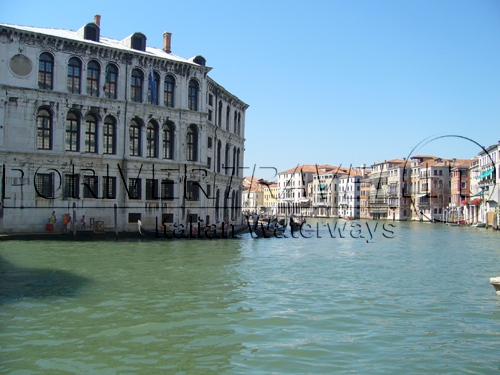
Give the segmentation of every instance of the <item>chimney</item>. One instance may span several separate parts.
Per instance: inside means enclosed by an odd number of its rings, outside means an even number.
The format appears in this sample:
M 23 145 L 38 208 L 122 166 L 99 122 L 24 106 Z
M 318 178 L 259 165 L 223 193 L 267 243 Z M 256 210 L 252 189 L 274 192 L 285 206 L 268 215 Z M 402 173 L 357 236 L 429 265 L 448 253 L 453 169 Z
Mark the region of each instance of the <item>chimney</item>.
M 163 35 L 163 51 L 167 53 L 171 53 L 171 39 L 172 33 L 166 32 L 164 32 Z
M 98 25 L 96 26 L 99 26 L 100 29 L 100 24 L 101 16 L 99 15 L 95 15 L 94 18 L 94 23 Z

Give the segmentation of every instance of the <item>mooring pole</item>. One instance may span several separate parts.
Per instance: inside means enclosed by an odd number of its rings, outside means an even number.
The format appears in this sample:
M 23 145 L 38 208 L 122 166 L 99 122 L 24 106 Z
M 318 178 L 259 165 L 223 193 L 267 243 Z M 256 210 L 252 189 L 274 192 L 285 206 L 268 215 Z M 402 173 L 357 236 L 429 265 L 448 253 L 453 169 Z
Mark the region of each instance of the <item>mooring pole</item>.
M 73 202 L 73 237 L 76 237 L 77 219 L 76 216 L 76 202 Z
M 118 220 L 117 209 L 117 205 L 115 202 L 114 207 L 114 216 L 115 232 L 116 237 L 118 240 Z

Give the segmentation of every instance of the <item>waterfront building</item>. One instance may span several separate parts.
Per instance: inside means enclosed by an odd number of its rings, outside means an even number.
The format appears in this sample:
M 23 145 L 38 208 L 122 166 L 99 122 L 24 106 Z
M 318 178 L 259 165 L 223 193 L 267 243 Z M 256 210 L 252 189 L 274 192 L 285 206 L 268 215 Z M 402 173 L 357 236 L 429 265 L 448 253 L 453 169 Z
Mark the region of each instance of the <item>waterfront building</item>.
M 292 214 L 297 215 L 307 215 L 311 205 L 311 201 L 308 195 L 308 185 L 313 179 L 313 175 L 321 172 L 321 166 L 315 165 L 301 165 L 278 173 L 278 214 L 287 216 Z
M 308 216 L 321 217 L 338 217 L 338 190 L 339 178 L 346 175 L 350 172 L 347 168 L 339 167 L 324 166 L 321 172 L 313 176 L 313 180 L 310 184 L 310 189 L 311 209 L 308 213 Z
M 351 170 L 350 173 L 339 178 L 339 187 L 338 198 L 339 206 L 338 213 L 339 217 L 360 219 L 360 214 L 361 180 L 365 178 L 365 175 L 358 170 Z
M 211 223 L 226 218 L 232 222 L 241 221 L 241 198 L 246 104 L 209 77 L 210 69 L 201 55 L 186 59 L 171 53 L 171 33 L 163 33 L 163 49 L 148 46 L 146 36 L 139 31 L 119 41 L 100 36 L 100 15 L 77 31 L 0 24 L 0 53 L 2 57 L 0 73 L 0 160 L 3 165 L 0 231 L 42 231 L 51 212 L 55 210 L 60 218 L 64 213 L 76 211 L 78 220 L 84 214 L 89 222 L 100 228 L 115 227 L 114 212 L 116 206 L 118 230 L 136 230 L 138 219 L 146 226 L 153 226 L 157 217 L 168 223 L 183 223 L 204 219 Z
M 450 217 L 464 218 L 465 210 L 470 198 L 470 179 L 469 170 L 472 160 L 467 160 L 459 161 L 454 159 L 450 170 L 451 176 L 451 201 L 448 207 L 448 212 Z
M 387 160 L 386 161 L 372 164 L 370 178 L 371 186 L 370 193 L 369 208 L 370 216 L 374 219 L 386 219 L 388 214 L 388 173 L 389 169 L 404 162 L 404 160 L 398 159 Z
M 494 214 L 497 210 L 500 197 L 500 174 L 499 170 L 500 164 L 500 142 L 488 147 L 480 152 L 472 163 L 469 171 L 471 184 L 471 199 L 468 206 L 467 215 L 470 221 L 484 223 L 488 225 L 492 225 L 494 220 Z
M 408 194 L 408 188 L 410 180 L 410 163 L 403 157 L 403 162 L 389 167 L 387 174 L 388 175 L 387 180 L 388 183 L 387 188 L 387 218 L 394 220 L 407 220 L 410 218 L 411 202 L 410 196 Z
M 278 183 L 266 183 L 264 186 L 264 203 L 265 211 L 267 216 L 273 216 L 277 215 L 278 189 Z
M 263 181 L 256 178 L 247 176 L 243 178 L 242 184 L 243 188 L 242 203 L 242 210 L 244 215 L 255 214 L 261 214 L 265 212 L 264 199 L 264 191 L 265 185 L 261 182 Z
M 369 206 L 370 186 L 371 186 L 369 178 L 365 178 L 360 180 L 360 218 L 365 219 L 371 219 L 370 213 L 369 210 Z

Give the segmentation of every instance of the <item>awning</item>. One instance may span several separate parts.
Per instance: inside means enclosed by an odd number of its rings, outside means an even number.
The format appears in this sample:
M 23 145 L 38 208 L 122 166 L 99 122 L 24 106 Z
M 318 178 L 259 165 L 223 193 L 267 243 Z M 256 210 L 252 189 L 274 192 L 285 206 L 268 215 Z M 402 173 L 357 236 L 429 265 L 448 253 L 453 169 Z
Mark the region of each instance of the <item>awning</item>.
M 324 189 L 326 187 L 324 186 L 319 186 L 320 189 Z
M 427 194 L 425 193 L 423 194 L 418 194 L 417 193 L 416 198 L 421 198 L 427 196 Z
M 485 191 L 483 190 L 479 192 L 478 193 L 471 196 L 471 197 L 482 196 L 484 195 Z
M 477 179 L 484 178 L 488 177 L 489 176 L 493 173 L 494 169 L 494 168 L 487 171 L 481 173 L 477 178 Z

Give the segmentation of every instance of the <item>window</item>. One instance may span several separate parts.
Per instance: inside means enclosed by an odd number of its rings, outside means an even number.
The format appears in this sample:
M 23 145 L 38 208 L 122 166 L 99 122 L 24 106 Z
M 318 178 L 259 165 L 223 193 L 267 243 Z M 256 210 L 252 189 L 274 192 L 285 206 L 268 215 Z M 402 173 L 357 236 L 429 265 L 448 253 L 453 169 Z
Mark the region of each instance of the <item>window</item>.
M 117 97 L 117 90 L 118 74 L 118 70 L 116 66 L 112 64 L 108 64 L 106 72 L 105 83 L 103 90 L 105 93 L 105 97 L 111 99 L 116 99 Z
M 52 172 L 47 174 L 36 174 L 35 183 L 35 188 L 38 196 L 44 198 L 54 198 L 54 185 L 53 176 Z
M 68 77 L 67 88 L 69 93 L 80 94 L 81 78 L 81 61 L 77 58 L 74 57 L 69 60 L 68 67 Z
M 39 66 L 38 85 L 39 89 L 48 90 L 53 90 L 53 75 L 54 61 L 52 55 L 48 53 L 41 53 L 39 61 Z
M 87 115 L 85 118 L 86 125 L 85 128 L 85 152 L 92 153 L 97 153 L 97 122 L 96 118 L 92 115 Z
M 189 126 L 187 136 L 187 160 L 190 161 L 197 161 L 198 159 L 198 134 L 196 126 L 193 124 Z
M 174 215 L 172 214 L 167 214 L 163 213 L 162 216 L 162 223 L 174 223 Z
M 103 127 L 103 154 L 116 154 L 116 123 L 115 119 L 111 116 L 107 116 L 104 120 Z
M 153 121 L 149 121 L 146 131 L 147 139 L 146 138 L 147 144 L 147 157 L 156 158 L 157 156 L 158 132 L 158 128 L 157 124 Z
M 174 77 L 172 75 L 168 75 L 165 77 L 164 86 L 164 104 L 165 106 L 173 108 L 174 106 L 174 99 L 175 81 Z
M 220 128 L 222 125 L 222 101 L 219 101 L 218 110 L 218 124 L 217 124 Z
M 230 174 L 230 170 L 229 151 L 229 146 L 227 143 L 225 153 L 225 159 L 224 168 L 225 174 Z
M 146 200 L 157 200 L 159 199 L 158 190 L 158 179 L 146 179 Z
M 207 147 L 210 149 L 212 149 L 212 143 L 213 139 L 212 137 L 208 137 L 207 142 Z
M 37 116 L 37 148 L 39 149 L 52 150 L 52 116 L 50 112 L 46 109 L 39 109 Z
M 129 213 L 128 222 L 131 223 L 137 223 L 140 219 L 141 221 L 141 213 Z
M 98 177 L 96 176 L 84 176 L 83 179 L 84 184 L 83 193 L 83 197 L 86 198 L 98 198 Z
M 132 119 L 130 125 L 130 155 L 133 156 L 141 156 L 141 129 L 139 123 L 134 119 Z
M 197 111 L 198 109 L 198 90 L 199 86 L 197 81 L 192 79 L 189 83 L 188 94 L 188 109 L 190 110 Z
M 137 69 L 132 70 L 131 85 L 131 101 L 135 102 L 142 103 L 142 99 L 143 83 L 144 76 L 141 70 Z
M 213 111 L 209 109 L 208 112 L 208 121 L 212 122 L 212 115 Z
M 165 158 L 163 159 L 174 159 L 174 131 L 175 131 L 173 123 L 167 123 L 164 128 L 163 147 L 164 153 L 163 157 Z
M 461 189 L 466 189 L 467 187 L 467 183 L 466 181 L 462 181 L 461 184 Z
M 161 199 L 164 200 L 173 200 L 174 198 L 174 181 L 169 179 L 163 179 L 161 182 Z
M 98 97 L 99 95 L 99 83 L 100 69 L 100 65 L 95 61 L 91 61 L 88 63 L 87 70 L 87 93 L 88 95 Z
M 140 200 L 142 195 L 142 188 L 141 190 L 142 180 L 139 178 L 130 178 L 129 181 L 129 199 L 135 199 Z
M 241 135 L 241 113 L 238 113 L 238 135 Z
M 142 51 L 145 51 L 146 49 L 146 39 L 144 35 L 140 33 L 135 33 L 132 37 L 131 43 L 131 47 L 134 49 Z
M 234 127 L 234 133 L 237 134 L 238 134 L 237 129 L 237 111 L 235 111 L 234 114 L 234 119 L 233 123 Z
M 66 140 L 65 151 L 79 151 L 79 133 L 80 123 L 78 115 L 70 111 L 67 116 L 66 121 Z
M 79 199 L 79 175 L 71 174 L 66 174 L 64 177 L 64 187 L 63 198 L 68 198 Z
M 199 186 L 198 182 L 194 181 L 188 181 L 187 184 L 187 192 L 186 199 L 190 201 L 199 201 Z
M 154 72 L 153 78 L 154 82 L 154 93 L 155 91 L 154 102 L 152 97 L 151 96 L 151 82 L 149 83 L 148 88 L 148 103 L 158 105 L 159 103 L 159 98 L 160 78 L 158 74 L 159 73 Z M 151 73 L 149 73 L 148 77 L 151 77 Z
M 230 108 L 231 107 L 227 106 L 226 111 L 226 130 L 229 131 L 230 129 Z
M 104 178 L 103 176 L 103 199 L 115 199 L 116 197 L 116 177 L 105 176 Z
M 211 107 L 213 104 L 213 95 L 211 94 L 209 94 L 209 99 L 208 97 L 209 103 L 208 103 Z
M 220 173 L 221 169 L 221 143 L 222 142 L 218 141 L 217 150 L 217 173 Z
M 207 168 L 210 169 L 211 167 L 211 158 L 209 157 L 207 157 Z
M 443 175 L 443 171 L 441 170 L 439 170 L 439 175 L 442 176 Z
M 99 28 L 95 25 L 91 23 L 90 23 L 86 25 L 84 29 L 84 39 L 94 41 L 99 42 Z

